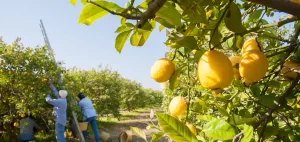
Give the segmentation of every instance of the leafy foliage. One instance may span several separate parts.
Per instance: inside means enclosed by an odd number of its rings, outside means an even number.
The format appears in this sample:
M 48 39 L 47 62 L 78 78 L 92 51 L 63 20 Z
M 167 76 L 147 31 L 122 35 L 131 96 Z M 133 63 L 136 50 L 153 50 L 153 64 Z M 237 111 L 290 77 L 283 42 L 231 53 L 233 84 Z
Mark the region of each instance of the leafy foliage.
M 189 121 L 196 125 L 199 130 L 203 130 L 198 134 L 197 139 L 202 141 L 221 140 L 228 140 L 242 136 L 240 140 L 245 141 L 272 140 L 293 141 L 300 138 L 299 131 L 299 108 L 296 104 L 298 103 L 299 91 L 289 91 L 287 97 L 281 97 L 287 90 L 291 84 L 291 80 L 282 79 L 280 71 L 285 60 L 292 59 L 299 62 L 300 56 L 297 31 L 299 28 L 299 22 L 297 18 L 290 15 L 286 15 L 273 21 L 268 19 L 279 12 L 268 7 L 245 1 L 219 0 L 208 0 L 204 1 L 188 0 L 177 0 L 175 1 L 166 1 L 162 7 L 147 21 L 145 25 L 155 25 L 154 23 L 160 24 L 159 31 L 167 30 L 167 39 L 165 44 L 170 49 L 167 54 L 167 58 L 171 59 L 176 65 L 176 71 L 167 83 L 169 88 L 165 89 L 165 96 L 163 99 L 163 106 L 167 112 L 169 103 L 172 98 L 179 95 L 187 98 L 189 106 L 185 115 L 174 118 L 166 114 L 157 114 L 161 128 L 159 134 L 164 133 L 174 140 L 180 139 L 184 141 L 182 137 L 178 137 L 177 132 L 182 131 L 181 127 L 169 127 L 172 126 L 181 125 L 185 122 Z M 244 85 L 242 80 L 233 80 L 230 87 L 224 89 L 221 94 L 215 96 L 211 95 L 211 91 L 202 87 L 196 75 L 197 69 L 197 63 L 204 52 L 210 50 L 217 50 L 223 52 L 226 56 L 234 55 L 241 56 L 240 52 L 244 41 L 252 37 L 256 37 L 262 44 L 264 53 L 268 58 L 269 66 L 268 71 L 265 77 L 259 81 L 249 86 Z M 121 26 L 116 30 L 119 34 L 116 39 L 116 49 L 120 54 L 125 42 L 129 39 L 130 34 L 134 31 L 130 38 L 130 42 L 132 46 L 142 46 L 146 41 L 150 33 L 154 30 L 155 26 L 145 31 L 145 26 L 137 28 L 130 19 L 137 19 L 134 15 L 143 16 L 143 12 L 152 9 L 150 0 L 146 0 L 135 7 L 133 4 L 125 8 L 118 13 L 107 11 L 113 14 L 121 17 Z M 281 99 L 279 109 L 268 109 L 274 106 L 275 101 Z M 264 116 L 267 111 L 271 113 L 269 117 Z M 237 134 L 242 131 L 243 135 Z M 98 10 L 102 9 L 98 5 Z M 297 83 L 296 88 L 300 88 Z M 83 11 L 87 6 L 85 4 Z M 157 134 L 152 136 L 156 138 Z M 263 118 L 263 121 L 258 121 Z

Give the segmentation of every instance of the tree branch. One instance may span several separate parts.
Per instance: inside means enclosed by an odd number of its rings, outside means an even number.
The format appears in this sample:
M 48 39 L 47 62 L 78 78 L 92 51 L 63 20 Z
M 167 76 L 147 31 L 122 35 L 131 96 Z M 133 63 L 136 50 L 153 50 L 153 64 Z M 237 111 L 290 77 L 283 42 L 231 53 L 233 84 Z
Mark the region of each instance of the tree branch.
M 149 20 L 147 19 L 151 19 L 155 17 L 155 13 L 158 12 L 161 7 L 165 4 L 167 0 L 153 0 L 148 4 L 148 8 L 147 11 L 143 13 L 140 19 L 140 20 L 137 25 L 138 28 L 142 28 L 144 24 Z
M 299 73 L 297 73 L 297 77 L 296 78 L 292 83 L 290 86 L 285 92 L 275 103 L 266 113 L 261 119 L 260 117 L 260 120 L 252 125 L 254 129 L 258 128 L 258 126 L 262 123 L 271 115 L 272 115 L 272 114 L 284 100 L 293 90 L 298 84 L 300 77 Z
M 150 19 L 154 18 L 157 11 L 165 4 L 167 0 L 153 0 L 148 4 L 148 8 L 145 12 L 140 15 L 132 15 L 127 13 L 123 11 L 122 13 L 118 13 L 111 10 L 107 8 L 106 7 L 99 4 L 90 0 L 87 2 L 93 4 L 96 6 L 105 10 L 111 14 L 121 16 L 127 19 L 136 20 L 141 20 L 137 23 L 137 27 L 140 28 L 142 28 L 146 22 Z M 125 9 L 126 12 L 129 9 Z M 133 3 L 130 4 L 133 5 Z
M 110 13 L 110 14 L 115 15 L 121 16 L 127 19 L 137 20 L 141 18 L 141 16 L 136 16 L 126 13 L 118 13 L 111 10 L 97 3 L 92 1 L 88 1 L 88 3 L 90 3 L 96 6 L 105 10 Z
M 298 17 L 300 17 L 300 12 L 299 14 L 300 9 L 300 5 L 292 2 L 288 0 L 247 0 L 249 1 L 257 4 L 261 4 L 268 7 L 279 10 L 280 11 L 288 13 Z
M 215 27 L 209 42 L 209 46 L 210 49 L 213 49 L 218 46 L 215 46 L 212 48 L 210 48 L 211 47 L 211 42 L 213 38 L 213 37 L 215 34 L 215 33 L 217 30 L 222 20 L 225 16 L 225 13 L 226 15 L 228 8 L 229 10 L 229 7 L 232 2 L 232 0 L 229 0 L 228 4 L 226 5 L 225 9 L 220 18 Z

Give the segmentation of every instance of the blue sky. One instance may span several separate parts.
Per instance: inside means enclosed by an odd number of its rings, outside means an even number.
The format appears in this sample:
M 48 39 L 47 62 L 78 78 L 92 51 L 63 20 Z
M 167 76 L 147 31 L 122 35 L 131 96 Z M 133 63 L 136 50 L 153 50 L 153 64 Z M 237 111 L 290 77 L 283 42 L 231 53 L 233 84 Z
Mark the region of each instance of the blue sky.
M 26 47 L 28 46 L 32 47 L 38 45 L 44 45 L 44 40 L 39 25 L 39 20 L 42 19 L 51 45 L 54 50 L 56 60 L 63 61 L 67 68 L 75 66 L 84 69 L 96 68 L 100 64 L 104 66 L 106 65 L 110 66 L 113 70 L 117 70 L 124 77 L 140 82 L 146 88 L 160 89 L 160 85 L 152 80 L 149 75 L 151 66 L 157 59 L 164 57 L 164 53 L 167 51 L 167 47 L 163 43 L 166 39 L 165 32 L 159 32 L 157 28 L 150 36 L 144 47 L 132 47 L 128 41 L 120 55 L 114 48 L 116 34 L 114 32 L 120 24 L 119 18 L 109 14 L 107 15 L 90 26 L 83 25 L 77 23 L 80 12 L 83 6 L 79 3 L 74 7 L 69 2 L 69 0 L 22 0 L 17 2 L 15 1 L 7 0 L 5 1 L 1 1 L 0 10 L 0 15 L 1 19 L 0 26 L 0 36 L 2 36 L 5 42 L 9 43 L 13 41 L 18 37 L 22 38 L 22 42 Z M 126 1 L 117 1 L 120 6 L 124 5 Z M 141 0 L 136 0 L 136 2 L 141 2 Z

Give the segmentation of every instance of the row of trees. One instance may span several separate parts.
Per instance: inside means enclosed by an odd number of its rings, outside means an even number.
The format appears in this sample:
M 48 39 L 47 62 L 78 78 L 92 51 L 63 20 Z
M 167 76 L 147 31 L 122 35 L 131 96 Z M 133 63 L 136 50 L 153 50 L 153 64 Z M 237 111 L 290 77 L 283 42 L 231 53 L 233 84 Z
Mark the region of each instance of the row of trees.
M 0 123 L 0 131 L 7 133 L 0 136 L 10 136 L 7 138 L 15 138 L 18 129 L 15 127 L 22 115 L 29 112 L 35 117 L 38 123 L 42 124 L 51 129 L 53 123 L 52 112 L 52 106 L 46 103 L 45 100 L 46 95 L 50 93 L 54 96 L 47 83 L 47 79 L 51 78 L 58 89 L 65 89 L 69 92 L 67 98 L 69 103 L 68 114 L 68 119 L 71 119 L 71 110 L 77 111 L 77 94 L 81 91 L 85 93 L 88 98 L 91 98 L 99 115 L 112 114 L 116 117 L 120 116 L 119 109 L 125 109 L 132 110 L 147 106 L 158 106 L 162 101 L 162 92 L 143 88 L 142 85 L 136 82 L 122 77 L 118 72 L 108 68 L 99 67 L 98 69 L 86 70 L 82 70 L 75 68 L 68 70 L 63 70 L 61 67 L 62 63 L 60 62 L 56 65 L 46 47 L 26 48 L 20 43 L 20 39 L 18 39 L 11 44 L 6 44 L 0 37 Z M 58 84 L 58 75 L 62 73 L 63 84 Z M 8 140 L 13 142 L 13 139 Z

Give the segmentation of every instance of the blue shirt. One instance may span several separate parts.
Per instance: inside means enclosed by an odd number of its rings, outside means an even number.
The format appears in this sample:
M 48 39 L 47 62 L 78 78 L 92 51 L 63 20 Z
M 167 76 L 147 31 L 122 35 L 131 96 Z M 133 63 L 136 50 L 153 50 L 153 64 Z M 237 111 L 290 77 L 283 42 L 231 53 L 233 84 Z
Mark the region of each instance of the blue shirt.
M 53 109 L 53 114 L 55 118 L 55 121 L 63 125 L 64 126 L 66 125 L 67 113 L 66 115 L 67 109 L 67 102 L 66 98 L 59 98 L 58 96 L 59 94 L 57 90 L 53 84 L 50 85 L 50 86 L 55 95 L 56 95 L 57 99 L 53 99 L 49 96 L 51 95 L 47 95 L 46 100 L 48 103 L 53 105 L 54 106 Z
M 83 117 L 83 121 L 88 118 L 95 116 L 96 116 L 96 112 L 90 99 L 86 98 L 84 98 L 80 100 L 79 104 L 79 108 L 82 113 Z

